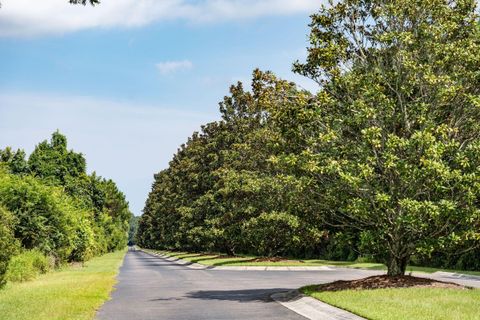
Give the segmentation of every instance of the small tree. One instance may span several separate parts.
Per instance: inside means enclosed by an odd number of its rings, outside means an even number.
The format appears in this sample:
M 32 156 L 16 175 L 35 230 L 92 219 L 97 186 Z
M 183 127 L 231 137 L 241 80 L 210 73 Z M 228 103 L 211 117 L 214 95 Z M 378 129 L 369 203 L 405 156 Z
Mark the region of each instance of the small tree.
M 387 263 L 389 275 L 403 275 L 412 253 L 421 252 L 427 254 L 450 243 L 479 238 L 480 148 L 480 35 L 475 0 L 343 0 L 322 8 L 319 13 L 312 16 L 310 44 L 306 63 L 294 63 L 294 70 L 317 81 L 321 87 L 314 104 L 316 111 L 316 131 L 306 140 L 305 150 L 298 158 L 309 165 L 306 170 L 317 179 L 318 191 L 323 200 L 319 208 L 329 213 L 328 224 L 360 229 L 362 241 Z
M 65 185 L 69 177 L 70 178 L 77 178 L 86 174 L 86 161 L 83 155 L 67 149 L 67 138 L 58 131 L 53 133 L 50 141 L 45 140 L 37 145 L 29 157 L 28 162 L 29 169 L 32 174 L 52 184 L 59 185 Z

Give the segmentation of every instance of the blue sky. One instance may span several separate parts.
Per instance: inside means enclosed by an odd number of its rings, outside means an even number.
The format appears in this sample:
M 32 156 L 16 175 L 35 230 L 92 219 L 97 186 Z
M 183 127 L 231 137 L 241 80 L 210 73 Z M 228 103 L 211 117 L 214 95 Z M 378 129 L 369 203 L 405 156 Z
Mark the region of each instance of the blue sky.
M 57 129 L 67 135 L 70 147 L 86 155 L 89 170 L 115 180 L 126 195 L 135 214 L 140 214 L 153 180 L 153 174 L 168 166 L 168 162 L 180 144 L 204 123 L 218 119 L 218 103 L 228 91 L 228 87 L 236 81 L 249 82 L 252 70 L 257 67 L 275 72 L 280 77 L 293 80 L 306 89 L 315 90 L 315 84 L 309 80 L 291 73 L 291 63 L 297 59 L 304 59 L 306 52 L 309 17 L 320 5 L 321 1 L 249 0 L 104 0 L 96 8 L 68 5 L 66 0 L 45 0 L 33 2 L 29 0 L 3 0 L 0 14 L 0 149 L 8 145 L 31 152 L 37 142 L 47 138 Z

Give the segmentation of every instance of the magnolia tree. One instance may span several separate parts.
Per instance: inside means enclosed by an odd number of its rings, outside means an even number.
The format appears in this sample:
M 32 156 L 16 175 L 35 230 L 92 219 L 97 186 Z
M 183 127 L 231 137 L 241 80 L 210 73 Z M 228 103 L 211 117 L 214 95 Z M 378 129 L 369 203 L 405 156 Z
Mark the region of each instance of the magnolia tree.
M 315 80 L 321 85 L 313 106 L 315 116 L 311 123 L 316 125 L 310 131 L 303 127 L 310 136 L 305 140 L 305 151 L 296 156 L 296 163 L 304 163 L 306 171 L 317 180 L 318 192 L 323 200 L 318 208 L 328 213 L 327 223 L 344 228 L 360 229 L 363 244 L 385 259 L 389 275 L 403 275 L 411 255 L 415 253 L 429 254 L 434 250 L 454 243 L 479 239 L 480 146 L 480 33 L 475 0 L 450 1 L 446 0 L 345 0 L 332 3 L 312 16 L 310 42 L 306 63 L 294 63 L 294 70 Z

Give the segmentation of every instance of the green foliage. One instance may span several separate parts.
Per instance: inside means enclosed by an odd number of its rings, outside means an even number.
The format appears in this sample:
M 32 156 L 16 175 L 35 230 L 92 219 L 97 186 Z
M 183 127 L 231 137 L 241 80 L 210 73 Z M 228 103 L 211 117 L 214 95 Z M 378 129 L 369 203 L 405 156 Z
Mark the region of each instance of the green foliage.
M 18 248 L 18 243 L 14 236 L 13 229 L 14 231 L 14 218 L 12 214 L 4 208 L 5 207 L 0 206 L 0 222 L 1 220 L 0 229 L 0 288 L 3 287 L 6 281 L 5 276 L 9 262 L 12 256 L 17 252 Z
M 288 168 L 284 170 L 270 159 L 280 151 L 296 149 L 280 136 L 278 128 L 268 114 L 272 108 L 289 107 L 293 104 L 304 104 L 312 96 L 307 92 L 298 90 L 294 84 L 276 79 L 271 73 L 265 73 L 255 70 L 251 93 L 245 91 L 241 83 L 231 87 L 231 96 L 225 98 L 219 107 L 223 120 L 202 126 L 202 131 L 193 135 L 174 157 L 169 168 L 157 174 L 142 217 L 139 222 L 138 237 L 139 244 L 146 247 L 214 251 L 223 251 L 229 254 L 244 252 L 270 255 L 283 254 L 310 254 L 320 252 L 325 230 L 315 219 L 319 215 L 314 208 L 315 197 L 305 191 L 311 188 L 310 180 L 299 177 Z M 282 232 L 284 237 L 278 238 Z
M 50 142 L 45 141 L 39 144 L 27 160 L 22 149 L 14 152 L 9 148 L 0 151 L 0 213 L 5 216 L 6 223 L 0 231 L 2 250 L 2 257 L 0 267 L 6 263 L 11 254 L 9 250 L 18 242 L 26 250 L 37 250 L 54 259 L 57 265 L 70 261 L 86 261 L 94 256 L 124 248 L 127 243 L 127 234 L 131 216 L 125 196 L 118 189 L 114 182 L 100 177 L 95 174 L 86 175 L 86 161 L 82 155 L 71 150 L 67 150 L 67 138 L 55 131 Z M 20 273 L 22 260 L 18 261 Z
M 140 245 L 157 249 L 212 250 L 234 253 L 316 255 L 354 260 L 361 254 L 387 263 L 389 275 L 403 274 L 412 256 L 425 261 L 439 256 L 450 265 L 460 264 L 474 267 L 480 241 L 480 121 L 480 27 L 476 1 L 417 0 L 373 1 L 346 0 L 329 3 L 312 16 L 307 61 L 294 63 L 294 71 L 318 82 L 319 90 L 315 95 L 299 89 L 291 83 L 277 79 L 269 72 L 254 71 L 251 92 L 245 91 L 242 84 L 232 85 L 230 93 L 220 105 L 221 120 L 205 125 L 182 145 L 166 170 L 157 175 L 139 224 L 138 237 Z M 450 255 L 458 247 L 463 255 Z M 283 233 L 288 233 L 292 241 L 287 243 Z
M 132 214 L 132 216 L 129 223 L 128 244 L 130 246 L 131 246 L 135 245 L 137 240 L 136 239 L 138 227 L 138 223 L 140 218 L 139 216 L 133 216 Z
M 288 252 L 288 248 L 296 245 L 300 242 L 300 238 L 298 232 L 300 224 L 297 217 L 287 213 L 281 213 L 274 212 L 270 213 L 265 213 L 261 214 L 257 217 L 252 218 L 245 223 L 244 236 L 251 246 L 257 250 L 262 255 L 271 257 L 283 252 Z
M 26 155 L 24 151 L 22 150 L 13 151 L 9 146 L 3 150 L 0 149 L 0 163 L 2 163 L 9 169 L 11 173 L 16 174 L 23 174 L 28 172 L 28 165 L 26 159 L 25 160 Z
M 343 1 L 322 9 L 312 17 L 309 54 L 305 64 L 295 63 L 295 70 L 318 81 L 323 86 L 316 99 L 318 112 L 321 116 L 321 124 L 304 148 L 312 151 L 306 156 L 316 163 L 310 175 L 316 179 L 331 223 L 358 228 L 362 231 L 362 245 L 370 248 L 387 263 L 391 275 L 403 274 L 410 257 L 416 253 L 425 254 L 479 238 L 480 213 L 478 208 L 480 175 L 478 170 L 480 163 L 480 122 L 478 70 L 480 66 L 480 35 L 475 1 L 399 1 Z
M 73 152 L 73 151 L 67 149 L 67 138 L 58 132 L 53 133 L 50 143 L 46 140 L 37 145 L 35 149 L 30 156 L 28 160 L 29 169 L 32 174 L 52 184 L 58 184 L 65 185 L 67 180 L 70 178 L 77 178 L 86 173 L 86 162 L 82 154 Z
M 18 255 L 13 257 L 10 261 L 7 272 L 6 277 L 8 281 L 17 282 L 21 282 L 35 279 L 38 275 L 43 274 L 47 272 L 52 269 L 54 265 L 52 263 L 51 259 L 45 255 L 40 251 L 36 249 L 28 250 Z
M 57 188 L 46 186 L 36 179 L 30 176 L 22 177 L 6 174 L 0 174 L 0 201 L 10 212 L 14 213 L 17 221 L 15 228 L 15 236 L 20 242 L 23 248 L 30 249 L 39 248 L 42 252 L 58 257 L 59 260 L 66 260 L 72 249 L 72 242 L 75 236 L 74 229 L 74 208 L 72 208 L 64 194 Z

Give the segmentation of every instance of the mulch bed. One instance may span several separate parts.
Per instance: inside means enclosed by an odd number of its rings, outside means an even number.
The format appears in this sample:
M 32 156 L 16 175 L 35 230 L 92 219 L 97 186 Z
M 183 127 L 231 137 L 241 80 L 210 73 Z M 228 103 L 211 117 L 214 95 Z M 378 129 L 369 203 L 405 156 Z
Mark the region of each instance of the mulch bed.
M 279 257 L 259 257 L 261 258 L 256 258 L 248 260 L 248 262 L 283 262 L 290 261 L 290 260 Z
M 352 290 L 376 289 L 393 288 L 444 288 L 463 289 L 467 289 L 467 287 L 449 282 L 444 282 L 431 279 L 409 276 L 393 276 L 382 275 L 380 276 L 373 276 L 357 280 L 345 281 L 342 280 L 320 285 L 317 288 L 318 291 L 329 291 Z

